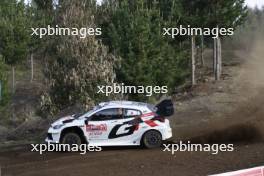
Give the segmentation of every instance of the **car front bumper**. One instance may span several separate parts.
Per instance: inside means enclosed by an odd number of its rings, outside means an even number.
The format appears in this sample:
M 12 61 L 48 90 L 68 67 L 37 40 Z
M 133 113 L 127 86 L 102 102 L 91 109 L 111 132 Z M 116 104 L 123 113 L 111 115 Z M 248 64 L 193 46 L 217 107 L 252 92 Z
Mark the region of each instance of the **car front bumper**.
M 51 127 L 48 131 L 47 136 L 45 140 L 45 142 L 52 143 L 59 143 L 60 139 L 60 132 L 62 131 L 58 130 L 55 130 Z

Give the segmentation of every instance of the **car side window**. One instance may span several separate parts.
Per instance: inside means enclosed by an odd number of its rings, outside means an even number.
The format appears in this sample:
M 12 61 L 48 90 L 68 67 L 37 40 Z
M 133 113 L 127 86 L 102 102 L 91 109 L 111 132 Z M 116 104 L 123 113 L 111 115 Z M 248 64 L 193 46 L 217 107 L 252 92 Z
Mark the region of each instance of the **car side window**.
M 131 109 L 124 109 L 124 118 L 131 118 L 139 116 L 142 114 L 139 110 Z
M 110 108 L 112 109 L 108 109 L 102 110 L 98 112 L 93 115 L 92 114 L 91 121 L 102 121 L 109 120 L 122 119 L 123 117 L 123 113 L 122 108 Z

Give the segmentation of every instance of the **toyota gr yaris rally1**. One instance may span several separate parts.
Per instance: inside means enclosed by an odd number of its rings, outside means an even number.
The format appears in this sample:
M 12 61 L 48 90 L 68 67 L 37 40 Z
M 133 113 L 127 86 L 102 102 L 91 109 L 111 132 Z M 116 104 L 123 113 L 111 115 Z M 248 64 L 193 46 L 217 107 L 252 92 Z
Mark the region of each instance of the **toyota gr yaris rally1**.
M 52 124 L 48 131 L 46 142 L 68 144 L 78 144 L 87 143 L 94 146 L 120 146 L 139 145 L 143 145 L 148 148 L 154 148 L 161 145 L 162 141 L 172 137 L 172 132 L 169 121 L 166 117 L 172 115 L 174 110 L 171 100 L 165 100 L 156 106 L 145 103 L 128 101 L 113 101 L 101 103 L 92 110 L 80 115 L 76 115 L 60 118 Z

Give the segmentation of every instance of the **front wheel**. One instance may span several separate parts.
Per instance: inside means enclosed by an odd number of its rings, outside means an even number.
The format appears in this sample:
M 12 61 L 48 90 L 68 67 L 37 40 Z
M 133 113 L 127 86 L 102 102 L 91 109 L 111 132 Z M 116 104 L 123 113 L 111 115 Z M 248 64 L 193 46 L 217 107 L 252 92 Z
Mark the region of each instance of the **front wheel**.
M 71 144 L 69 145 L 77 144 L 78 146 L 81 145 L 82 141 L 81 143 L 81 139 L 79 135 L 75 133 L 66 133 L 62 138 L 62 144 Z
M 160 132 L 153 130 L 149 130 L 151 131 L 147 131 L 143 136 L 142 140 L 142 144 L 147 148 L 157 148 L 161 146 L 162 142 L 162 137 L 160 133 Z

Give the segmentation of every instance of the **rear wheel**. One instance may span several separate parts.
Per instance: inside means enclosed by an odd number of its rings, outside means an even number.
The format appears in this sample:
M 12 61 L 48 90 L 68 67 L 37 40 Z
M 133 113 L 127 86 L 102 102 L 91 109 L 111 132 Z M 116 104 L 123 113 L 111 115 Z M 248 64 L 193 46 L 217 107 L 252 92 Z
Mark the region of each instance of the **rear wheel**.
M 79 135 L 75 133 L 70 132 L 68 133 L 67 133 L 63 136 L 61 141 L 62 141 L 63 144 L 68 144 L 72 145 L 74 144 L 81 145 L 82 141 Z
M 162 142 L 162 137 L 160 133 L 160 132 L 153 130 L 149 130 L 151 131 L 147 131 L 143 136 L 142 140 L 142 144 L 147 148 L 157 148 L 161 146 Z

